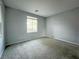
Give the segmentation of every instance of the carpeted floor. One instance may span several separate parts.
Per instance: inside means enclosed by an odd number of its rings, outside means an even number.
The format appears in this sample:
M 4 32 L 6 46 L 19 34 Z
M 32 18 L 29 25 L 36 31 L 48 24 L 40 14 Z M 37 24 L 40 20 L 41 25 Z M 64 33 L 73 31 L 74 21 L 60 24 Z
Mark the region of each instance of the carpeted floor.
M 7 47 L 3 55 L 2 59 L 79 59 L 79 46 L 77 46 L 67 43 L 57 40 L 49 38 L 42 38 L 34 40 L 31 41 L 18 44 L 12 45 Z

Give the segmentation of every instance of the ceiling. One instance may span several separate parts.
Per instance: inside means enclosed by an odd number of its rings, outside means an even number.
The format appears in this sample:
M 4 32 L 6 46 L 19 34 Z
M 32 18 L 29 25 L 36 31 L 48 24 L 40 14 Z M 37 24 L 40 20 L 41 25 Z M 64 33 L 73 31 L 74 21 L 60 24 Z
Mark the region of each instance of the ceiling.
M 5 5 L 6 5 L 10 7 L 18 9 L 32 13 L 38 15 L 45 17 L 46 17 L 57 14 L 58 13 L 66 11 L 72 9 L 79 7 L 79 0 L 4 0 Z M 36 12 L 34 11 L 37 10 Z M 39 11 L 38 12 L 38 10 L 39 10 Z

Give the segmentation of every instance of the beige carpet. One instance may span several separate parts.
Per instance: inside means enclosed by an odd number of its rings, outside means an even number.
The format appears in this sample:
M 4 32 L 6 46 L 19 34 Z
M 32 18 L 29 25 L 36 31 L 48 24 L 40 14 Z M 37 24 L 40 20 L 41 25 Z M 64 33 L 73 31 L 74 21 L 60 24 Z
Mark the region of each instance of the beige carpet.
M 54 39 L 48 38 L 41 38 L 39 39 L 33 40 L 31 41 L 18 44 L 12 45 L 6 48 L 6 49 L 3 55 L 2 59 L 79 59 L 79 47 L 74 45 L 59 41 Z

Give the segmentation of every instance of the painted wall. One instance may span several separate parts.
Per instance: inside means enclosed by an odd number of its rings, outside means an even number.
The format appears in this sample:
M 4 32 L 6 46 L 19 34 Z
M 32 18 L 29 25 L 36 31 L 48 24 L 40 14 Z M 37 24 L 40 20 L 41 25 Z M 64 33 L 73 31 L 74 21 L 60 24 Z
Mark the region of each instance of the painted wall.
M 47 35 L 49 35 L 55 38 L 56 39 L 57 39 L 61 40 L 75 43 L 79 43 L 79 8 L 75 8 L 74 10 L 67 11 L 54 16 L 48 17 L 47 20 Z
M 5 19 L 4 15 L 5 17 L 4 13 L 5 14 L 4 10 L 4 6 L 0 0 L 0 59 L 2 55 L 4 50 L 5 45 L 3 44 L 5 43 L 4 40 L 4 17 Z
M 44 35 L 45 33 L 45 19 L 42 17 L 29 13 L 18 10 L 7 7 L 6 10 L 6 18 L 5 16 L 6 22 L 6 33 L 7 31 L 6 38 L 6 43 L 7 45 L 15 43 L 24 41 L 31 40 Z M 38 19 L 38 32 L 36 33 L 27 33 L 26 22 L 27 16 L 31 16 L 39 18 Z

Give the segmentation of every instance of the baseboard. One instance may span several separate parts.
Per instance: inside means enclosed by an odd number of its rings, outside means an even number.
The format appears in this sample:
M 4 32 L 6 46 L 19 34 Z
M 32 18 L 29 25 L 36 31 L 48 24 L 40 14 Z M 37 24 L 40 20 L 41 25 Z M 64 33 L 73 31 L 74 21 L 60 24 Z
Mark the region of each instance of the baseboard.
M 57 39 L 55 40 L 59 40 L 73 45 L 79 46 L 79 44 L 77 43 L 66 40 L 61 39 Z M 50 39 L 55 39 L 52 35 L 47 35 L 47 37 L 52 38 Z
M 58 40 L 71 44 L 74 45 L 79 46 L 79 44 L 77 43 L 65 40 L 61 39 L 63 40 L 59 39 L 55 39 Z
M 18 41 L 12 43 L 6 44 L 6 47 L 17 44 L 26 42 L 30 41 L 41 38 L 42 37 L 48 37 L 45 35 L 41 35 L 41 36 L 29 39 L 28 40 Z
M 27 42 L 33 40 L 38 39 L 42 37 L 50 37 L 48 38 L 59 40 L 70 44 L 79 46 L 79 44 L 77 43 L 66 40 L 61 39 L 57 39 L 52 36 L 54 35 L 51 35 L 47 34 L 47 35 L 40 36 L 36 38 L 31 39 L 22 41 L 20 42 L 21 41 L 17 42 L 8 44 L 5 46 L 8 46 L 20 43 Z

